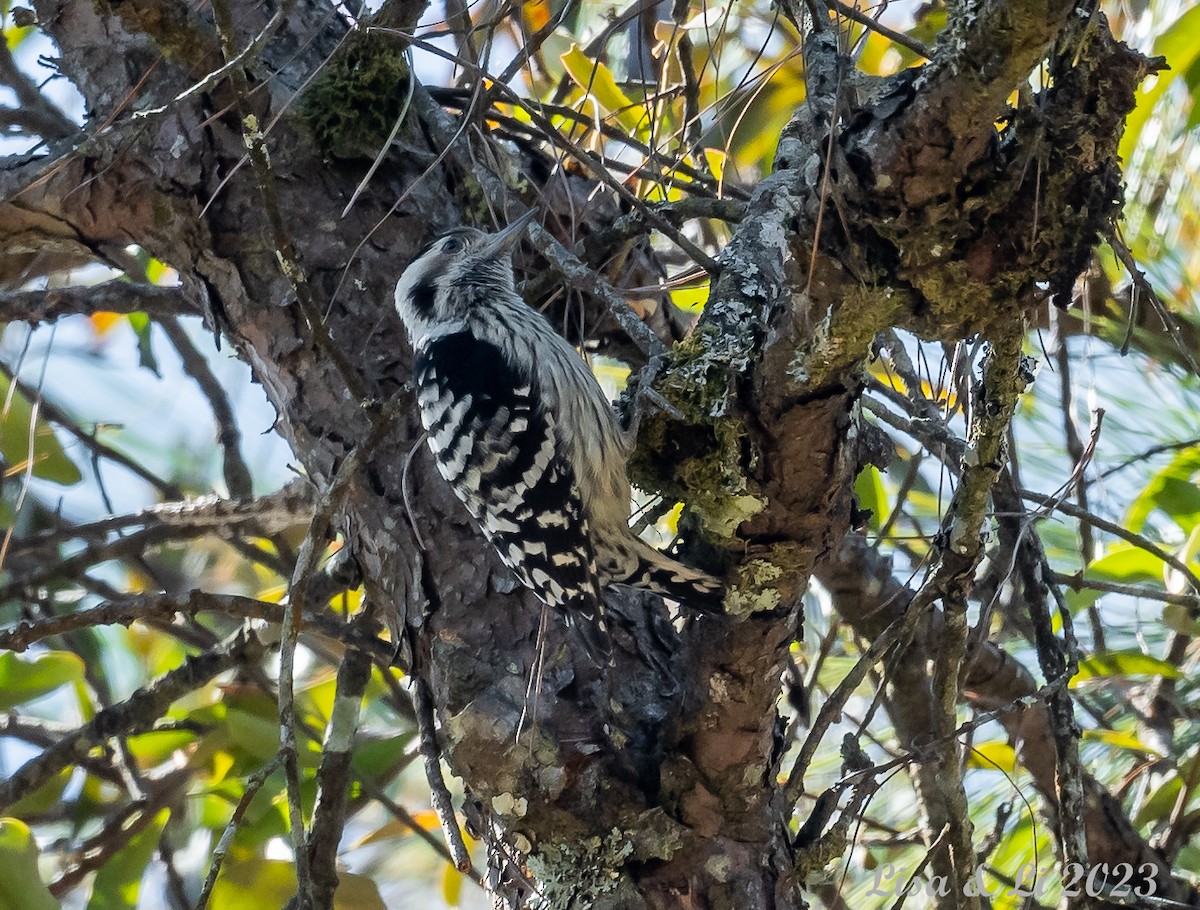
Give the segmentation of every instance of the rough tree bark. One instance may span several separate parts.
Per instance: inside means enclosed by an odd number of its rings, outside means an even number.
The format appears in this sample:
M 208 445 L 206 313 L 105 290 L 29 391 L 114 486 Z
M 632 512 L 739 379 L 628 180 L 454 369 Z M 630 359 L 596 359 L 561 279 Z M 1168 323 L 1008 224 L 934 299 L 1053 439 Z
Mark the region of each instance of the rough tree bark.
M 729 615 L 692 620 L 678 635 L 653 597 L 616 592 L 618 672 L 605 675 L 574 663 L 555 617 L 549 618 L 536 698 L 525 696 L 542 624 L 540 607 L 499 566 L 425 456 L 407 386 L 410 358 L 391 304 L 392 286 L 428 231 L 543 202 L 546 228 L 560 241 L 592 237 L 590 253 L 604 253 L 621 206 L 610 192 L 583 207 L 592 177 L 550 171 L 537 148 L 497 143 L 483 130 L 479 103 L 453 116 L 417 85 L 396 146 L 348 214 L 342 214 L 405 94 L 404 42 L 397 32 L 353 30 L 320 0 L 294 0 L 279 7 L 216 3 L 217 19 L 180 0 L 35 0 L 37 19 L 62 49 L 61 69 L 87 97 L 87 132 L 56 137 L 48 152 L 6 162 L 0 177 L 0 263 L 9 286 L 54 264 L 112 261 L 130 243 L 177 267 L 184 284 L 172 302 L 141 294 L 136 306 L 199 314 L 246 359 L 278 411 L 278 427 L 318 489 L 325 487 L 351 452 L 371 442 L 339 503 L 338 520 L 375 608 L 405 630 L 404 660 L 432 689 L 445 759 L 467 787 L 469 821 L 493 847 L 493 885 L 514 906 L 526 896 L 516 857 L 522 854 L 548 906 L 762 908 L 802 907 L 797 869 L 808 867 L 789 827 L 792 811 L 779 776 L 777 698 L 802 591 L 853 525 L 852 481 L 871 448 L 855 407 L 875 334 L 899 326 L 931 339 L 1019 338 L 1026 312 L 1052 296 L 1064 304 L 1101 231 L 1120 211 L 1121 178 L 1115 150 L 1137 85 L 1153 65 L 1116 42 L 1095 7 L 1057 0 L 971 0 L 956 4 L 927 66 L 877 80 L 852 72 L 830 18 L 805 26 L 809 97 L 781 135 L 773 173 L 755 187 L 714 275 L 712 296 L 696 329 L 647 374 L 685 418 L 648 417 L 634 468 L 640 484 L 690 502 L 691 554 L 729 575 Z M 977 540 L 946 550 L 942 597 L 951 599 L 978 559 Z M 971 866 L 969 829 L 939 844 L 934 864 L 956 875 Z M 423 4 L 391 0 L 375 21 L 401 33 L 415 24 Z M 1010 111 L 1008 100 L 1042 64 L 1048 87 Z M 678 341 L 678 323 L 661 315 L 653 327 L 664 342 Z M 254 39 L 254 52 L 234 62 L 231 78 L 208 78 Z M 265 134 L 270 161 L 243 154 Z M 235 23 L 237 42 L 217 40 L 222 18 Z M 525 275 L 545 264 L 528 253 L 518 263 Z M 619 350 L 632 347 L 611 325 L 604 332 Z M 605 306 L 589 296 L 589 313 L 600 320 Z

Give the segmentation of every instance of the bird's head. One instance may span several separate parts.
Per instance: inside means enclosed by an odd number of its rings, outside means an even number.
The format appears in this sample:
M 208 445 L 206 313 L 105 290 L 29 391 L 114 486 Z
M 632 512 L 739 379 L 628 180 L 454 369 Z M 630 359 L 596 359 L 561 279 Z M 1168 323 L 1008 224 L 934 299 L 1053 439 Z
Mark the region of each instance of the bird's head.
M 516 219 L 500 232 L 490 234 L 470 227 L 456 228 L 442 235 L 426 247 L 406 269 L 397 283 L 395 294 L 395 305 L 414 346 L 427 337 L 441 332 L 458 330 L 465 322 L 472 306 L 486 305 L 499 289 L 513 292 L 514 282 L 510 255 L 524 235 L 524 229 L 535 213 L 530 211 Z

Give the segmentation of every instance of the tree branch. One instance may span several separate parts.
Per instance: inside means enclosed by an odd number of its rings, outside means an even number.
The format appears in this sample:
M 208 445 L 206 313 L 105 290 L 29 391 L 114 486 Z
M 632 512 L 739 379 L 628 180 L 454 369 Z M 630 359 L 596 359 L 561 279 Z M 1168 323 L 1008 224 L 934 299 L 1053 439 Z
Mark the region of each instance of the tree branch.
M 968 703 L 993 713 L 1008 732 L 1020 759 L 1052 811 L 1058 812 L 1057 751 L 1049 710 L 1044 704 L 1029 704 L 1029 699 L 1038 696 L 1039 688 L 1031 673 L 1001 647 L 985 639 L 974 648 L 962 682 Z M 837 612 L 869 640 L 877 636 L 889 624 L 909 610 L 916 594 L 893 577 L 890 562 L 869 546 L 861 536 L 849 536 L 836 556 L 818 566 L 817 575 L 832 594 Z M 1192 907 L 1200 895 L 1185 882 L 1171 877 L 1168 864 L 1136 831 L 1118 802 L 1086 770 L 1081 777 L 1086 798 L 1079 818 L 1087 837 L 1089 862 L 1095 867 L 1106 861 L 1111 868 L 1124 861 L 1136 870 L 1149 863 L 1156 894 Z M 941 633 L 941 613 L 934 611 L 927 631 L 926 651 L 932 654 Z
M 229 494 L 233 499 L 248 500 L 253 497 L 253 484 L 249 469 L 241 453 L 241 434 L 228 396 L 209 366 L 207 361 L 193 343 L 177 320 L 169 317 L 160 320 L 159 324 L 181 358 L 185 372 L 193 378 L 209 402 L 218 427 L 217 438 L 224 454 L 223 469 L 225 483 Z
M 338 882 L 337 865 L 338 849 L 346 821 L 347 798 L 353 777 L 351 763 L 364 693 L 371 676 L 371 657 L 366 653 L 350 647 L 345 653 L 338 670 L 336 694 L 322 750 L 322 758 L 316 774 L 317 793 L 307 845 L 310 879 L 307 905 L 303 900 L 300 904 L 314 910 L 327 910 L 332 907 Z
M 167 287 L 132 283 L 117 278 L 97 285 L 55 288 L 39 291 L 0 291 L 0 320 L 7 322 L 23 322 L 34 324 L 53 321 L 70 315 L 91 315 L 102 312 L 125 314 L 143 312 L 157 320 L 177 315 L 201 315 L 201 303 L 187 286 Z
M 63 737 L 39 755 L 29 760 L 0 784 L 0 809 L 9 807 L 20 798 L 37 790 L 63 769 L 79 762 L 92 747 L 113 736 L 141 732 L 150 728 L 175 700 L 202 686 L 218 674 L 238 664 L 256 662 L 266 651 L 253 632 L 243 629 L 214 649 L 188 659 L 179 667 L 133 693 L 128 699 L 98 712 L 90 722 Z
M 12 88 L 16 95 L 19 107 L 13 114 L 21 118 L 23 127 L 50 142 L 80 133 L 80 128 L 62 113 L 60 109 L 50 102 L 33 81 L 17 66 L 6 41 L 0 41 L 0 81 Z

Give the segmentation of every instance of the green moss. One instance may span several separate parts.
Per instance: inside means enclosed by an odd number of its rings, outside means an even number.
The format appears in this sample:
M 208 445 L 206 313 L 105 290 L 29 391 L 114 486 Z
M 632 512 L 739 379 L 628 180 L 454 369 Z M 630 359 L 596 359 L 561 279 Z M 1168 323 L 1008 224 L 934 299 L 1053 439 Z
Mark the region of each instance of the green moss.
M 645 488 L 659 490 L 669 497 L 685 501 L 709 534 L 721 539 L 730 537 L 740 523 L 757 513 L 764 505 L 743 470 L 748 457 L 744 427 L 731 413 L 736 378 L 749 369 L 745 357 L 712 327 L 704 324 L 673 348 L 660 392 L 685 418 L 681 424 L 662 414 L 646 420 L 630 467 L 635 481 Z
M 327 153 L 342 158 L 375 157 L 383 147 L 405 105 L 407 94 L 408 65 L 401 47 L 396 41 L 380 34 L 367 33 L 354 39 L 331 61 L 314 81 L 301 101 L 300 116 L 308 125 L 320 145 Z
M 788 368 L 789 377 L 802 389 L 818 389 L 831 380 L 843 381 L 848 368 L 864 360 L 877 334 L 895 323 L 905 307 L 904 298 L 889 288 L 860 286 L 848 292 L 832 315 L 828 315 L 814 327 L 808 342 L 796 352 Z
M 848 843 L 846 833 L 836 827 L 823 835 L 812 845 L 798 852 L 795 861 L 795 868 L 798 879 L 803 882 L 821 871 L 830 863 L 840 859 L 844 856 Z

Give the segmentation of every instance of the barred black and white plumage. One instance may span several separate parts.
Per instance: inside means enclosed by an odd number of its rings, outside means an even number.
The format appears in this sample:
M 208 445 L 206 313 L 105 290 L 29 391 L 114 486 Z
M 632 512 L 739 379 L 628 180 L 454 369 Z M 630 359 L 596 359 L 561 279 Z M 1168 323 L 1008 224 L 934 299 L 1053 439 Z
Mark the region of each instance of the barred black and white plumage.
M 610 642 L 603 614 L 602 588 L 616 583 L 643 587 L 703 610 L 720 610 L 721 590 L 715 579 L 680 564 L 637 538 L 629 528 L 631 497 L 626 471 L 628 446 L 604 392 L 577 351 L 515 293 L 510 254 L 524 232 L 527 216 L 496 235 L 462 227 L 439 238 L 406 269 L 396 287 L 395 302 L 416 354 L 415 374 L 421 417 L 439 470 L 510 568 L 544 603 L 562 610 L 596 660 L 610 661 Z

